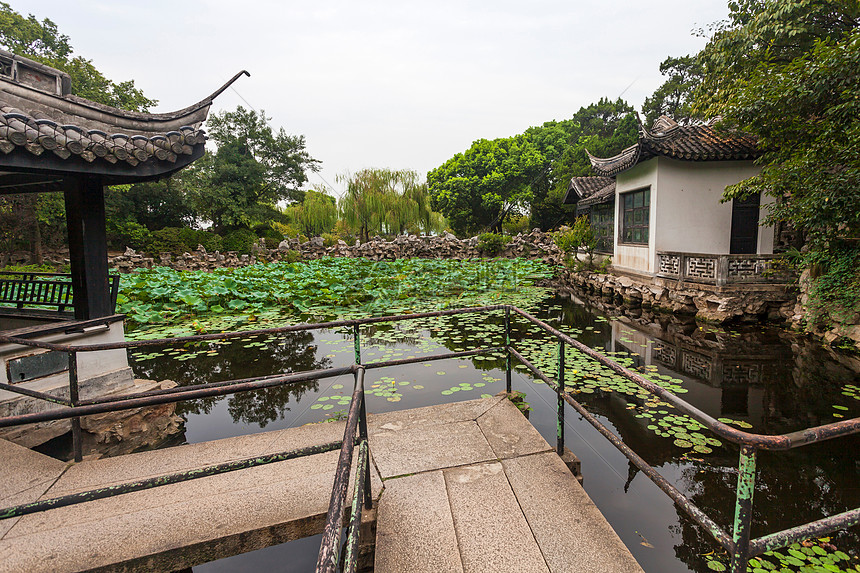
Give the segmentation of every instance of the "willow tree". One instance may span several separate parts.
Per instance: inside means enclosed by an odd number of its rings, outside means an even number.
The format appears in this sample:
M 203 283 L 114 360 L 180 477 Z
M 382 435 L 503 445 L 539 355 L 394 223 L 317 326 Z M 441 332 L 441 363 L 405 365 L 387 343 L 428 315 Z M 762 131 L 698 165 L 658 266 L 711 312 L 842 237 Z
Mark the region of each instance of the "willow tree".
M 441 230 L 444 223 L 440 215 L 430 210 L 427 183 L 421 182 L 416 171 L 407 170 L 371 169 L 362 170 L 352 175 L 339 176 L 338 181 L 347 184 L 346 192 L 339 202 L 340 217 L 350 229 L 366 241 L 371 234 L 394 235 L 406 232 L 428 232 Z
M 337 208 L 335 198 L 318 189 L 306 191 L 303 202 L 289 205 L 285 212 L 292 224 L 308 237 L 318 236 L 333 229 L 337 221 Z

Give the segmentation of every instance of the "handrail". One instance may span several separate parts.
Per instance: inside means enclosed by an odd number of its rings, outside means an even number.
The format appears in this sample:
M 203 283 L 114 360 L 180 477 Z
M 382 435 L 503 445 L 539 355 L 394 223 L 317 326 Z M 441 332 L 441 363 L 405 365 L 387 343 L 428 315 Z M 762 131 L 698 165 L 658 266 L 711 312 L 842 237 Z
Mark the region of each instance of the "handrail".
M 511 305 L 492 305 L 412 314 L 332 321 L 256 330 L 153 340 L 80 345 L 50 343 L 0 335 L 0 341 L 65 352 L 70 354 L 70 398 L 66 407 L 37 413 L 0 418 L 0 428 L 34 422 L 72 418 L 73 435 L 80 432 L 80 416 L 174 402 L 206 396 L 216 396 L 350 373 L 355 375 L 355 384 L 335 478 L 317 570 L 328 572 L 337 570 L 347 486 L 356 445 L 359 458 L 346 549 L 345 571 L 354 571 L 362 507 L 371 508 L 370 480 L 363 373 L 368 369 L 505 351 L 507 391 L 511 390 L 511 358 L 515 358 L 558 394 L 558 451 L 563 450 L 563 403 L 570 405 L 732 555 L 731 572 L 746 572 L 748 558 L 810 537 L 860 524 L 860 508 L 753 539 L 750 535 L 756 472 L 755 463 L 758 450 L 780 451 L 860 432 L 860 417 L 780 435 L 764 435 L 735 429 L 721 422 L 639 374 L 624 367 L 525 311 Z M 688 499 L 565 390 L 564 348 L 566 343 L 691 417 L 722 438 L 740 446 L 740 453 L 735 516 L 731 535 Z M 133 396 L 79 400 L 77 393 L 77 353 L 81 352 L 175 344 L 338 327 L 352 327 L 355 350 L 355 364 L 349 366 L 144 392 Z M 504 309 L 505 346 L 362 364 L 359 327 L 363 325 L 469 313 L 478 313 Z M 515 348 L 511 339 L 511 312 L 558 339 L 559 367 L 557 381 L 553 382 Z M 74 439 L 76 460 L 80 460 L 80 435 Z M 0 509 L 0 519 L 12 516 L 7 509 Z M 4 386 L 4 390 L 16 391 L 16 386 Z M 32 397 L 48 400 L 48 396 L 36 396 Z

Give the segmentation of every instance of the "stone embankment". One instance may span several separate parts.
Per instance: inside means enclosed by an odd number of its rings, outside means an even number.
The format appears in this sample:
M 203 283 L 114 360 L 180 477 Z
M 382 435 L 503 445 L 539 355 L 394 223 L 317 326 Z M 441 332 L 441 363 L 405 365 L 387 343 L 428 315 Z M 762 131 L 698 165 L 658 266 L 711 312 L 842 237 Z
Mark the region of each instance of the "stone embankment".
M 489 255 L 478 248 L 479 238 L 460 239 L 449 233 L 437 236 L 425 236 L 403 235 L 389 241 L 376 237 L 367 242 L 350 245 L 341 240 L 326 248 L 321 237 L 317 237 L 301 244 L 296 238 L 283 241 L 274 249 L 267 248 L 264 239 L 254 246 L 251 255 L 240 255 L 235 252 L 207 252 L 201 245 L 193 252 L 175 256 L 165 252 L 156 258 L 148 257 L 129 248 L 123 254 L 110 258 L 110 266 L 124 273 L 138 269 L 164 266 L 179 270 L 213 270 L 217 268 L 237 268 L 261 262 L 307 260 L 325 257 L 362 257 L 377 261 L 407 258 L 429 258 L 461 260 Z M 542 260 L 550 264 L 560 264 L 565 256 L 554 242 L 551 235 L 536 229 L 530 233 L 517 235 L 495 256 L 512 258 L 517 257 Z
M 791 287 L 776 285 L 747 285 L 731 288 L 691 283 L 685 283 L 656 278 L 648 280 L 617 274 L 603 274 L 588 272 L 571 272 L 565 269 L 558 272 L 556 283 L 561 290 L 569 290 L 575 293 L 585 293 L 615 300 L 615 304 L 621 304 L 633 307 L 644 307 L 657 311 L 683 315 L 694 315 L 697 319 L 722 323 L 768 320 L 781 322 L 791 318 L 795 312 L 796 295 Z

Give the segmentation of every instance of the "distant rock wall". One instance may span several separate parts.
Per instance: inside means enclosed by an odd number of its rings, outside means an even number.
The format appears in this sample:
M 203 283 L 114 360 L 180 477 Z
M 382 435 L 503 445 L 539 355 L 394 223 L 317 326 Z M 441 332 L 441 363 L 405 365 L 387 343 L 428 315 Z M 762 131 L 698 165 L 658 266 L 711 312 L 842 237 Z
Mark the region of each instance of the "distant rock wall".
M 373 260 L 392 260 L 404 258 L 427 258 L 460 260 L 487 256 L 479 250 L 477 237 L 462 240 L 449 233 L 437 236 L 401 235 L 390 241 L 377 237 L 364 243 L 357 242 L 351 246 L 341 240 L 333 246 L 325 247 L 320 236 L 300 244 L 297 239 L 284 240 L 275 250 L 267 248 L 263 239 L 254 247 L 252 255 L 240 255 L 234 252 L 222 253 L 218 252 L 208 253 L 201 245 L 193 252 L 175 256 L 165 253 L 156 258 L 147 257 L 129 248 L 125 253 L 111 258 L 109 265 L 123 274 L 137 269 L 164 266 L 179 270 L 200 270 L 209 271 L 219 268 L 235 268 L 263 262 L 295 260 L 296 252 L 302 260 L 310 260 L 328 256 L 335 257 L 361 257 Z M 530 233 L 516 235 L 506 247 L 494 256 L 511 258 L 516 257 L 541 260 L 553 265 L 561 263 L 565 255 L 555 244 L 551 235 L 536 229 Z

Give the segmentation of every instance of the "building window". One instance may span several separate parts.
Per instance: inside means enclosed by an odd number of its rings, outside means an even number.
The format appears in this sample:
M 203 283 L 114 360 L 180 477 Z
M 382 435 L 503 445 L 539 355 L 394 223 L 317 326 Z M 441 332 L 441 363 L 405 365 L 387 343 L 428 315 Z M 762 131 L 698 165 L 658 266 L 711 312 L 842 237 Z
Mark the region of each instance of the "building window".
M 594 231 L 597 242 L 595 250 L 599 252 L 611 254 L 613 250 L 614 232 L 614 203 L 610 204 L 604 204 L 594 205 L 590 210 L 591 225 Z
M 621 215 L 622 224 L 620 241 L 624 243 L 637 244 L 648 244 L 649 240 L 650 188 L 626 193 L 621 195 Z

